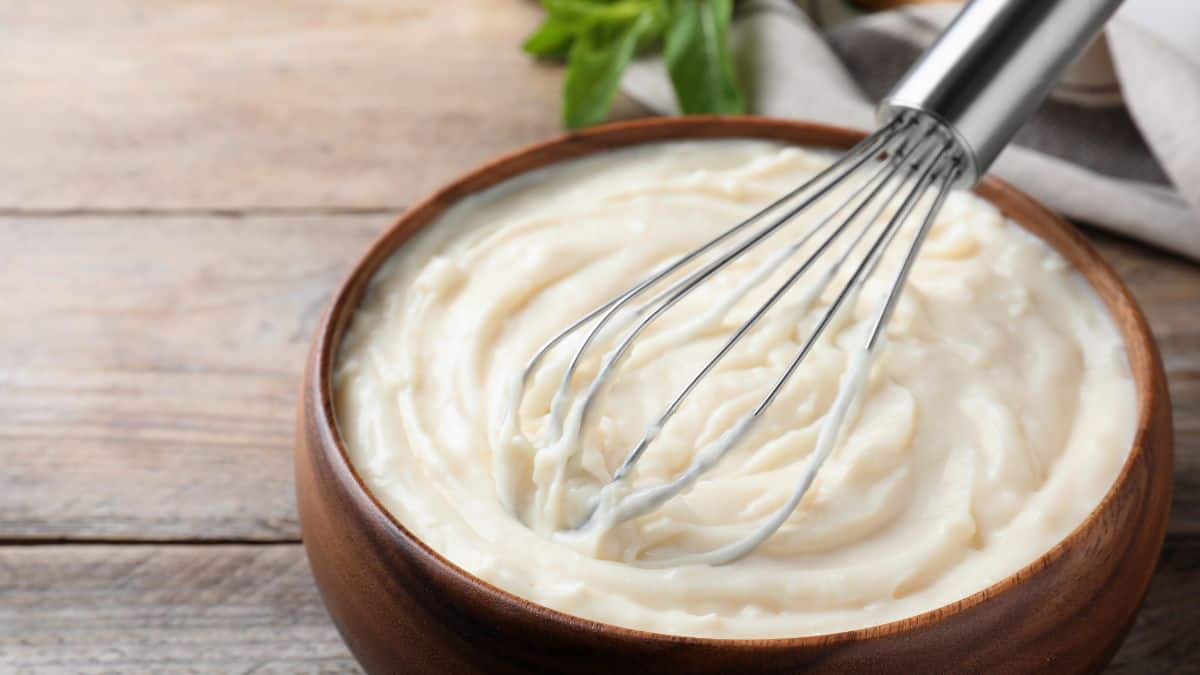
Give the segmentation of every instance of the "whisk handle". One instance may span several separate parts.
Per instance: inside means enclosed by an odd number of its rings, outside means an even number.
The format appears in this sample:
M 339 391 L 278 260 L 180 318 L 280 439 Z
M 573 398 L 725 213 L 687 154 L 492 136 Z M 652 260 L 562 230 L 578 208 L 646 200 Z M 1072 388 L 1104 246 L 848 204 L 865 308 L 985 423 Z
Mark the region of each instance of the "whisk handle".
M 934 116 L 952 131 L 962 145 L 970 165 L 962 173 L 959 183 L 973 186 L 1049 92 L 1065 68 L 1087 47 L 1122 0 L 972 0 L 880 104 L 880 117 L 885 122 L 903 110 L 919 110 Z

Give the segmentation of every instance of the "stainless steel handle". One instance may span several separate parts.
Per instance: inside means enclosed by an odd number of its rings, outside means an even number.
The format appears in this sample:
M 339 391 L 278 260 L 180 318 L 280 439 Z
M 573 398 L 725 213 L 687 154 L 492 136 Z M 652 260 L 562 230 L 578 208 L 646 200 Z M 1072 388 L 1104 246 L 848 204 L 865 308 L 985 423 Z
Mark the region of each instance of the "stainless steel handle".
M 907 73 L 880 104 L 880 120 L 887 121 L 903 110 L 920 110 L 938 119 L 954 134 L 964 150 L 968 160 L 959 183 L 973 186 L 1053 87 L 1066 66 L 1087 47 L 1122 0 L 974 0 L 968 3 L 946 30 Z

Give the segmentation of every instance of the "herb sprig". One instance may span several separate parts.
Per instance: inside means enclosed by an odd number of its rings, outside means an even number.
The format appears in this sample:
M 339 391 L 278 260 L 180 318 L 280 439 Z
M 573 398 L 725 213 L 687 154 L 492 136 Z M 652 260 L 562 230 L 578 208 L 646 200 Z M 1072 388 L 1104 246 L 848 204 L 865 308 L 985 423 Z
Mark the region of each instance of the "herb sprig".
M 736 114 L 745 112 L 745 100 L 737 81 L 729 44 L 729 31 L 734 0 L 541 0 L 548 16 L 523 45 L 524 51 L 539 58 L 566 59 L 567 71 L 563 92 L 563 121 L 570 129 L 601 123 L 607 118 L 623 72 L 634 57 L 660 45 L 681 112 L 685 114 Z

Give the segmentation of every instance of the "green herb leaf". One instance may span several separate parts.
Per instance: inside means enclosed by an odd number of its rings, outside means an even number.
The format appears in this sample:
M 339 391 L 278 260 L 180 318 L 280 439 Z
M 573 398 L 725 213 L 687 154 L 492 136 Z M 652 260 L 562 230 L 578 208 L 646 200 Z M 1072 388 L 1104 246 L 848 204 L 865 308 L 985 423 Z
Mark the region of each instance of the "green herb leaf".
M 526 41 L 523 50 L 538 58 L 567 58 L 568 68 L 563 93 L 564 122 L 574 129 L 606 120 L 622 74 L 633 56 L 655 46 L 666 34 L 666 61 L 683 113 L 743 113 L 745 104 L 736 82 L 728 42 L 733 0 L 541 0 L 548 17 Z
M 607 117 L 623 71 L 631 60 L 643 36 L 655 26 L 654 12 L 642 12 L 630 25 L 616 31 L 591 29 L 578 36 L 571 47 L 564 90 L 564 120 L 567 126 L 573 129 L 603 122 Z
M 592 23 L 612 23 L 629 26 L 660 1 L 656 0 L 542 0 L 542 5 L 550 15 L 570 24 Z
M 732 0 L 675 0 L 672 9 L 672 20 L 665 37 L 664 56 L 681 111 L 685 114 L 707 113 L 734 114 L 744 113 L 746 108 L 745 100 L 738 86 L 729 45 L 729 30 L 732 14 Z
M 556 17 L 551 14 L 541 25 L 523 44 L 523 50 L 530 55 L 541 58 L 566 58 L 576 34 L 574 29 L 566 22 Z
M 671 0 L 647 0 L 647 6 L 645 12 L 650 14 L 652 18 L 652 23 L 641 35 L 635 50 L 635 55 L 645 52 L 660 41 L 669 23 L 671 16 L 669 5 Z

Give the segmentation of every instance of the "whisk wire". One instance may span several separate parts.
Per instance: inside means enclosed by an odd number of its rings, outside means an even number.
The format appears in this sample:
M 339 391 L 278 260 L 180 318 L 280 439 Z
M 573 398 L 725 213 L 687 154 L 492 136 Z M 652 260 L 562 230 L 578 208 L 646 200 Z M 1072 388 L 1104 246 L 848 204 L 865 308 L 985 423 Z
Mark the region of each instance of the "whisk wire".
M 789 220 L 825 195 L 896 139 L 899 132 L 915 124 L 913 120 L 897 117 L 856 146 L 838 160 L 812 178 L 761 210 L 692 251 L 670 263 L 607 303 L 593 310 L 545 343 L 531 359 L 522 373 L 518 398 L 532 373 L 549 352 L 571 334 L 599 317 L 598 321 L 576 350 L 551 403 L 550 436 L 558 436 L 562 431 L 559 427 L 565 403 L 570 393 L 571 383 L 584 355 L 609 323 L 626 304 L 653 286 L 725 241 L 771 214 L 775 210 L 814 188 L 816 192 L 756 234 L 745 247 L 725 255 L 686 277 L 646 305 L 653 305 L 666 294 L 676 295 L 675 290 L 684 284 L 683 294 L 778 229 Z
M 844 419 L 864 384 L 871 356 L 889 316 L 925 235 L 930 228 L 961 166 L 957 157 L 944 166 L 942 161 L 954 146 L 947 141 L 932 153 L 913 189 L 875 242 L 872 248 L 822 319 L 824 325 L 837 311 L 837 304 L 857 291 L 878 265 L 883 253 L 930 184 L 937 179 L 941 179 L 934 201 L 927 211 L 896 275 L 861 351 L 854 355 L 839 387 L 837 398 L 823 421 L 816 446 L 795 489 L 786 502 L 754 531 L 733 543 L 705 553 L 660 560 L 642 561 L 643 566 L 656 567 L 696 564 L 722 565 L 736 561 L 757 548 L 787 521 L 808 492 L 818 472 L 833 450 L 838 435 L 842 432 Z M 731 430 L 740 438 L 771 403 L 819 337 L 823 328 L 819 328 L 810 338 L 760 407 Z M 670 493 L 662 501 L 675 495 Z
M 818 247 L 727 340 L 720 349 L 701 369 L 672 401 L 661 416 L 648 426 L 645 434 L 614 473 L 612 481 L 622 480 L 638 461 L 648 446 L 656 437 L 686 399 L 698 385 L 724 358 L 759 321 L 796 283 L 858 218 L 902 167 L 902 160 L 881 165 L 872 176 L 860 186 L 852 196 L 786 250 L 789 254 L 797 251 L 827 225 L 830 221 L 863 193 L 868 192 L 853 210 L 821 243 Z M 856 243 L 856 239 L 837 262 L 823 275 L 822 281 L 815 285 L 819 292 L 838 269 Z M 903 145 L 896 153 L 901 160 L 907 159 L 915 149 Z M 887 203 L 886 199 L 867 223 L 873 222 Z M 858 235 L 859 239 L 869 230 L 869 225 Z
M 922 157 L 915 168 L 908 165 L 908 156 L 898 157 L 892 163 L 893 171 L 905 167 L 920 175 L 913 189 L 909 191 L 901 206 L 883 229 L 851 276 L 821 318 L 783 374 L 778 378 L 770 391 L 753 412 L 743 418 L 721 437 L 700 451 L 687 469 L 673 479 L 653 486 L 641 488 L 623 497 L 612 512 L 604 515 L 605 525 L 609 527 L 629 519 L 649 513 L 685 490 L 736 447 L 771 405 L 830 324 L 848 298 L 855 294 L 875 268 L 885 248 L 907 217 L 930 180 L 932 171 L 945 150 L 921 143 Z M 901 181 L 880 205 L 880 211 L 900 194 L 904 185 Z M 837 270 L 831 267 L 818 287 L 818 293 Z M 618 471 L 605 489 L 624 478 L 626 474 Z M 782 294 L 796 279 L 789 278 L 776 294 Z M 818 249 L 809 260 L 818 259 L 824 250 Z M 822 249 L 838 234 L 835 230 L 826 241 Z M 858 211 L 870 202 L 864 201 Z M 798 278 L 803 266 L 793 277 Z
M 891 244 L 931 186 L 937 183 L 935 194 L 873 320 L 861 350 L 852 354 L 833 405 L 827 412 L 800 479 L 789 499 L 748 535 L 713 551 L 669 560 L 643 560 L 637 564 L 652 566 L 703 563 L 720 566 L 748 554 L 779 529 L 797 508 L 842 431 L 842 422 L 864 384 L 869 365 L 923 240 L 962 167 L 962 150 L 937 124 L 919 116 L 900 114 L 841 158 L 802 185 L 692 251 L 664 265 L 611 300 L 594 309 L 546 342 L 529 360 L 516 385 L 507 424 L 519 436 L 517 413 L 525 385 L 549 352 L 589 324 L 590 328 L 571 355 L 552 399 L 544 436 L 555 448 L 557 485 L 565 465 L 582 451 L 582 432 L 593 402 L 642 334 L 660 317 L 700 286 L 838 188 L 874 159 L 879 164 L 796 240 L 769 258 L 704 313 L 682 328 L 685 335 L 694 323 L 703 328 L 723 319 L 748 292 L 772 278 L 781 265 L 812 244 L 812 250 L 735 330 L 649 425 L 609 478 L 602 483 L 583 520 L 573 528 L 582 531 L 606 530 L 627 520 L 650 513 L 690 487 L 740 444 L 779 396 L 819 340 L 874 273 Z M 857 232 L 819 273 L 795 305 L 797 314 L 807 313 L 855 253 L 862 256 L 763 400 L 719 437 L 698 450 L 688 467 L 671 479 L 641 488 L 627 485 L 630 473 L 693 392 L 752 330 L 856 226 Z M 587 353 L 596 346 L 616 342 L 601 358 L 595 375 L 575 395 L 575 377 Z M 629 303 L 679 273 L 683 275 L 634 308 Z M 727 242 L 730 247 L 705 262 L 704 256 Z M 893 215 L 884 219 L 885 211 L 897 202 Z

